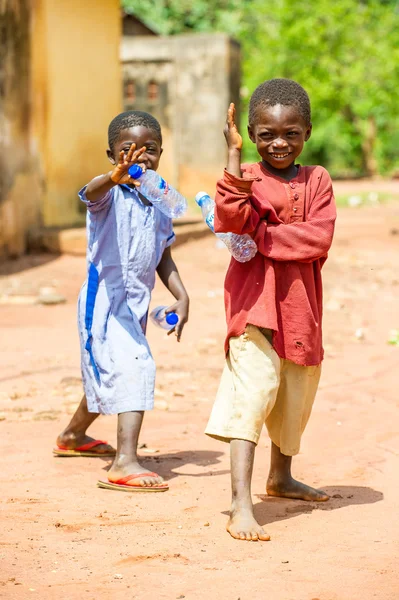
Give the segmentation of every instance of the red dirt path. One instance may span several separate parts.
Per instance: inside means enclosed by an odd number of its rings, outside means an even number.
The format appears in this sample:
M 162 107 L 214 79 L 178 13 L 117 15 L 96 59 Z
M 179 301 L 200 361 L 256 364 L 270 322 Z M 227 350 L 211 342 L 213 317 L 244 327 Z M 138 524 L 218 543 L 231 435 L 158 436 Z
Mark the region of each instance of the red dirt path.
M 270 442 L 264 433 L 257 452 L 253 488 L 256 515 L 273 539 L 267 543 L 235 542 L 224 530 L 229 503 L 229 447 L 202 435 L 215 393 L 223 362 L 224 321 L 222 295 L 223 278 L 228 258 L 227 251 L 216 249 L 213 236 L 178 248 L 175 255 L 192 298 L 191 318 L 180 345 L 151 326 L 148 334 L 158 366 L 157 408 L 146 416 L 141 442 L 147 445 L 141 451 L 146 466 L 161 473 L 170 483 L 170 491 L 163 494 L 126 494 L 96 489 L 97 478 L 105 476 L 109 461 L 98 459 L 53 459 L 51 451 L 57 433 L 65 425 L 80 399 L 78 342 L 75 321 L 75 300 L 84 276 L 84 258 L 70 256 L 27 258 L 7 266 L 15 272 L 0 280 L 0 287 L 13 284 L 25 291 L 52 282 L 68 301 L 58 306 L 0 306 L 0 441 L 1 447 L 0 596 L 8 600 L 25 598 L 116 600 L 122 599 L 255 600 L 396 600 L 399 596 L 397 562 L 399 546 L 398 491 L 398 388 L 399 348 L 387 344 L 390 329 L 399 328 L 399 234 L 399 204 L 341 211 L 333 252 L 325 268 L 325 336 L 326 358 L 320 389 L 299 457 L 294 460 L 294 475 L 326 490 L 333 497 L 325 506 L 264 496 Z M 115 417 L 101 418 L 94 426 L 92 434 L 115 443 Z M 153 305 L 168 301 L 168 294 L 157 285 Z

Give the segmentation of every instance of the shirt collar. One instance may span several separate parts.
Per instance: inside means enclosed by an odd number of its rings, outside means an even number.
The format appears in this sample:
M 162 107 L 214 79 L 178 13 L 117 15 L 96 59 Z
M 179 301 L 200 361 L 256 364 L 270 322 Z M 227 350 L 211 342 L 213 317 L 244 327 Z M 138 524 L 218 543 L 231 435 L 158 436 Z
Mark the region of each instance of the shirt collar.
M 154 207 L 153 206 L 152 202 L 148 205 L 142 202 L 142 201 L 136 188 L 132 188 L 126 184 L 118 184 L 121 188 L 125 189 L 129 192 L 134 195 L 136 200 L 141 204 L 150 208 Z
M 136 193 L 136 189 L 135 188 L 131 188 L 129 185 L 125 184 L 119 184 L 120 186 L 121 187 L 127 190 L 132 193 Z

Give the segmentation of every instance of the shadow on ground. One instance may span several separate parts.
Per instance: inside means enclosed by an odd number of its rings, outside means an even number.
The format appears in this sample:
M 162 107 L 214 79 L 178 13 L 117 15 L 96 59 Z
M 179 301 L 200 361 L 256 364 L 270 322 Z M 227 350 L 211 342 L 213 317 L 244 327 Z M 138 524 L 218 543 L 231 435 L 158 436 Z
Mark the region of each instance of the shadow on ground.
M 324 503 L 311 502 L 272 497 L 265 495 L 255 495 L 262 501 L 254 504 L 254 512 L 256 520 L 262 525 L 266 525 L 277 521 L 289 519 L 298 515 L 312 512 L 316 510 L 329 511 L 339 509 L 348 506 L 357 505 L 372 504 L 383 500 L 383 493 L 368 487 L 358 486 L 322 486 L 321 488 L 330 496 L 330 500 Z
M 204 451 L 184 451 L 167 454 L 158 454 L 154 456 L 139 456 L 140 463 L 151 471 L 155 471 L 167 481 L 179 477 L 192 477 L 196 478 L 203 477 L 208 477 L 228 474 L 230 470 L 215 470 L 206 468 L 220 463 L 220 459 L 225 454 L 221 452 L 202 450 Z M 179 469 L 187 465 L 193 465 L 197 467 L 204 467 L 204 470 L 200 472 L 177 472 L 174 470 Z M 103 471 L 109 471 L 112 462 L 103 467 Z M 110 459 L 101 459 L 105 461 Z
M 15 275 L 27 270 L 42 266 L 57 259 L 60 255 L 56 253 L 52 254 L 48 253 L 40 253 L 36 254 L 30 254 L 17 258 L 8 260 L 0 263 L 0 277 Z

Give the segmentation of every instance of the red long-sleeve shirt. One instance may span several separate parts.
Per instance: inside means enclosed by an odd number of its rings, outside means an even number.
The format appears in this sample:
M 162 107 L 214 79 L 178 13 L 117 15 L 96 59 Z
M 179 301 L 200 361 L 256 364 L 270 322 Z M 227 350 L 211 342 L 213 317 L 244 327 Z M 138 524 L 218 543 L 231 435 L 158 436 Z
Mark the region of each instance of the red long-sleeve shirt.
M 225 279 L 225 304 L 228 329 L 225 348 L 227 353 L 229 338 L 241 335 L 247 324 L 274 330 L 273 345 L 278 355 L 301 365 L 319 365 L 323 358 L 322 337 L 322 289 L 321 270 L 332 242 L 336 212 L 331 179 L 327 171 L 321 166 L 299 167 L 297 176 L 289 182 L 268 172 L 261 163 L 242 165 L 243 177 L 239 178 L 225 171 L 223 177 L 217 184 L 215 215 L 215 232 L 249 233 L 254 239 L 258 248 L 258 254 L 248 263 L 240 263 L 232 259 Z

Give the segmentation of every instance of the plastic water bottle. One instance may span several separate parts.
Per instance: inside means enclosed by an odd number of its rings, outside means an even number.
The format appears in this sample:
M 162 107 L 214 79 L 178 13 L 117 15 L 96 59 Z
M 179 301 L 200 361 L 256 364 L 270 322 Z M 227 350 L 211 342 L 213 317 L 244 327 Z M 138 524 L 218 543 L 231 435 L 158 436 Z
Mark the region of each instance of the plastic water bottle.
M 170 330 L 174 328 L 177 324 L 179 320 L 177 313 L 173 312 L 166 314 L 165 311 L 168 308 L 165 306 L 158 306 L 151 311 L 150 316 L 151 321 L 156 325 L 166 330 Z
M 139 164 L 134 164 L 127 171 L 132 178 L 140 181 L 139 191 L 164 214 L 171 218 L 179 218 L 187 211 L 187 201 L 182 195 L 165 181 L 156 171 L 147 169 L 145 172 Z
M 216 236 L 223 241 L 234 258 L 239 262 L 248 262 L 257 254 L 257 247 L 255 242 L 248 234 L 220 233 L 216 233 Z M 211 230 L 214 234 L 214 211 L 215 203 L 209 195 L 205 192 L 200 192 L 196 195 L 195 199 L 201 210 L 206 223 Z

